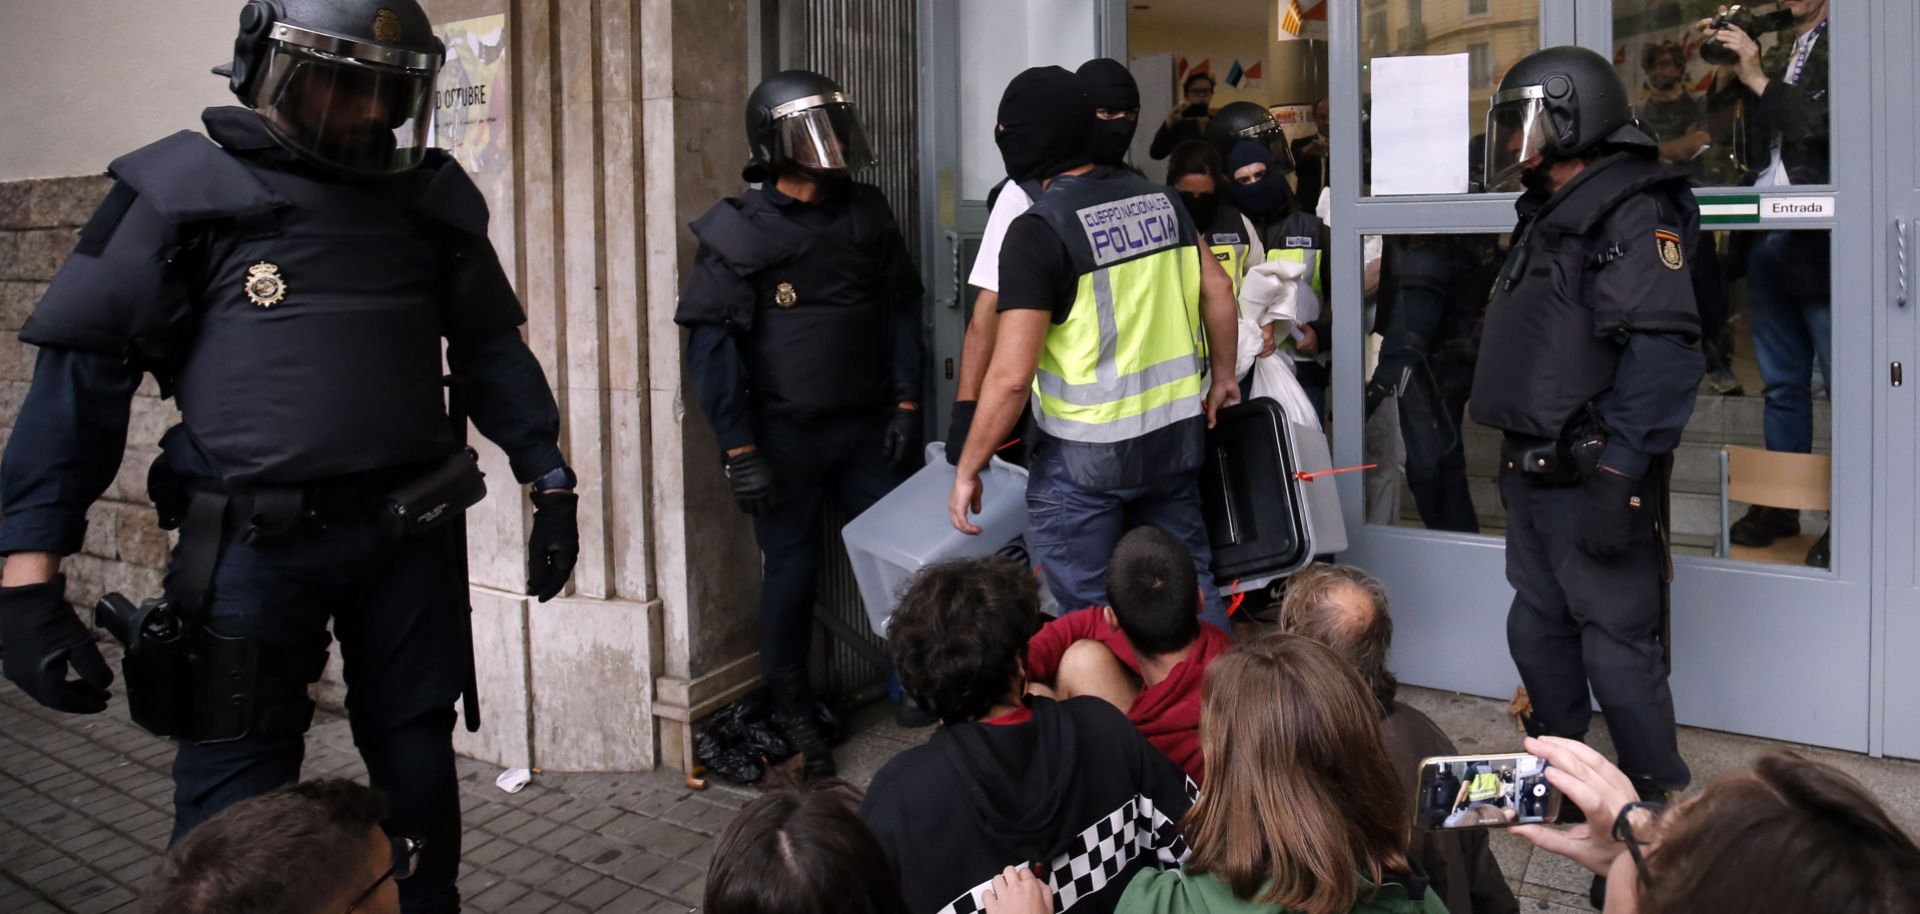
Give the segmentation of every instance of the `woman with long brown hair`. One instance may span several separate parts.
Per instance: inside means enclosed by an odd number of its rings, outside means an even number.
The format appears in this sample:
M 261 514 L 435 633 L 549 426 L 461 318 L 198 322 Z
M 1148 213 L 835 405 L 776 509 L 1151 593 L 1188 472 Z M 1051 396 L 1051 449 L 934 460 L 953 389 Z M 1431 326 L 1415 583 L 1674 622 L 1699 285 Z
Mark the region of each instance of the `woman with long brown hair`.
M 1302 914 L 1445 914 L 1445 908 L 1409 866 L 1406 850 L 1412 815 L 1384 748 L 1378 705 L 1357 672 L 1326 647 L 1299 636 L 1269 634 L 1217 659 L 1206 672 L 1200 728 L 1207 787 L 1181 824 L 1192 853 L 1181 872 L 1142 873 L 1128 886 L 1117 911 L 1168 914 L 1287 911 Z
M 1831 766 L 1780 751 L 1761 757 L 1750 770 L 1727 773 L 1671 808 L 1640 801 L 1629 778 L 1597 751 L 1573 740 L 1550 738 L 1527 740 L 1526 750 L 1549 761 L 1547 779 L 1584 812 L 1588 823 L 1565 829 L 1531 825 L 1512 830 L 1542 849 L 1565 856 L 1606 878 L 1605 914 L 1685 914 L 1708 911 L 1738 911 L 1747 914 L 1801 914 L 1805 912 L 1845 912 L 1849 914 L 1909 914 L 1920 909 L 1920 845 L 1894 822 L 1879 801 L 1855 780 Z

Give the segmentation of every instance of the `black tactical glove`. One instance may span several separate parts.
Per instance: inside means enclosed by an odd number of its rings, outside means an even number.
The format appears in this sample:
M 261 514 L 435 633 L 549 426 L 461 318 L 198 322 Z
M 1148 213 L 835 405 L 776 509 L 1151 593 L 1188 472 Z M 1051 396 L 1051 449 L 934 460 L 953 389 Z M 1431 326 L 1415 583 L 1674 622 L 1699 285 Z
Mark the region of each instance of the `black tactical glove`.
M 924 437 L 921 413 L 916 409 L 896 408 L 888 424 L 883 440 L 883 458 L 897 472 L 910 472 L 924 465 L 924 456 L 922 449 Z
M 774 503 L 774 487 L 772 469 L 756 449 L 725 458 L 724 467 L 739 509 L 749 515 L 757 515 L 771 510 Z
M 1597 559 L 1612 559 L 1624 554 L 1629 547 L 1632 528 L 1641 506 L 1637 493 L 1638 481 L 1601 469 L 1588 476 L 1581 486 L 1590 510 L 1581 518 L 1575 534 L 1578 548 Z
M 535 508 L 528 549 L 527 580 L 527 594 L 544 603 L 559 594 L 571 576 L 579 555 L 579 540 L 577 516 L 578 497 L 573 491 L 557 489 L 544 492 L 535 490 L 529 495 Z
M 977 401 L 956 401 L 953 406 L 945 447 L 945 456 L 948 464 L 956 466 L 965 447 L 969 431 L 976 412 Z
M 105 710 L 114 676 L 86 628 L 64 601 L 65 575 L 57 575 L 43 584 L 0 588 L 0 671 L 36 701 L 58 712 L 92 714 Z M 69 665 L 79 679 L 66 679 Z

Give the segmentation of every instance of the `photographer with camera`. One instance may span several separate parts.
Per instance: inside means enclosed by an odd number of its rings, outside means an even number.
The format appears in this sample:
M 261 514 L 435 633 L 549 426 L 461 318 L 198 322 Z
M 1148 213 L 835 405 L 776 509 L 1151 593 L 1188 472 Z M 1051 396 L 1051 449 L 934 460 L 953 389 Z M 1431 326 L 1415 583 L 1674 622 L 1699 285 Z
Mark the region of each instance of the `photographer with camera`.
M 1710 39 L 1702 48 L 1702 59 L 1719 65 L 1712 94 L 1732 93 L 1745 115 L 1739 128 L 1742 165 L 1756 188 L 1829 183 L 1828 0 L 1783 0 L 1778 11 L 1763 17 L 1737 6 L 1697 26 Z M 1772 231 L 1736 235 L 1743 244 L 1751 298 L 1754 347 L 1765 390 L 1764 434 L 1767 450 L 1806 453 L 1813 449 L 1812 372 L 1817 362 L 1823 376 L 1831 379 L 1831 251 L 1828 233 Z M 1757 505 L 1729 529 L 1732 544 L 1761 548 L 1801 532 L 1797 511 Z M 1827 567 L 1829 539 L 1824 535 L 1807 554 L 1807 565 Z M 1759 47 L 1759 36 L 1786 29 L 1766 51 Z
M 1210 106 L 1215 89 L 1215 80 L 1209 72 L 1203 70 L 1187 74 L 1182 84 L 1183 100 L 1170 113 L 1154 135 L 1149 151 L 1150 157 L 1155 160 L 1165 160 L 1181 142 L 1204 139 L 1213 112 Z

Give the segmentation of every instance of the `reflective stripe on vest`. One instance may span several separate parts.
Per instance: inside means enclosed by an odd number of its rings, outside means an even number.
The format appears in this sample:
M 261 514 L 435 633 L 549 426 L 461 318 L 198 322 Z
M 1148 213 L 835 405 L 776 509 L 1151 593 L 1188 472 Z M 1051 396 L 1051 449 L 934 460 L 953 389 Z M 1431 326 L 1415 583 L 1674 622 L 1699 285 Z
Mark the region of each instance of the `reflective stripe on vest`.
M 1035 419 L 1046 432 L 1062 439 L 1091 443 L 1110 443 L 1132 439 L 1202 413 L 1201 393 L 1205 367 L 1198 306 L 1199 268 L 1188 246 L 1178 245 L 1148 256 L 1098 269 L 1080 278 L 1076 298 L 1067 320 L 1049 329 L 1034 382 Z
M 1129 174 L 1107 171 L 1088 176 L 1067 176 L 1054 180 L 1029 211 L 1043 219 L 1065 245 L 1077 277 L 1075 297 L 1063 321 L 1049 326 L 1031 389 L 1036 423 L 1049 435 L 1065 441 L 1101 445 L 1128 441 L 1202 414 L 1205 347 L 1199 309 L 1201 262 L 1195 251 L 1206 249 L 1169 189 Z

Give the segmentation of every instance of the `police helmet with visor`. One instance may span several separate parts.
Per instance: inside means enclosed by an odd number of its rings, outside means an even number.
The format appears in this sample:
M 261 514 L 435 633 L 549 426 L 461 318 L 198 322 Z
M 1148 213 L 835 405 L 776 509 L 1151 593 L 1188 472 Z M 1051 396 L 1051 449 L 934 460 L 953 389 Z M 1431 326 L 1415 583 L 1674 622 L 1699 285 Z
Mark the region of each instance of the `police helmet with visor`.
M 763 182 L 772 178 L 782 167 L 791 166 L 815 173 L 840 174 L 872 164 L 873 156 L 852 104 L 836 82 L 822 75 L 806 70 L 785 70 L 762 81 L 748 97 L 745 115 L 746 130 L 751 159 L 742 176 L 749 182 Z
M 1637 121 L 1624 83 L 1607 59 L 1586 48 L 1566 46 L 1539 50 L 1516 63 L 1501 82 L 1486 119 L 1485 170 L 1487 189 L 1495 193 L 1522 189 L 1524 173 L 1549 161 L 1573 158 L 1602 147 L 1641 147 L 1650 154 L 1658 147 L 1649 133 Z
M 1279 122 L 1267 108 L 1257 103 L 1248 101 L 1236 101 L 1226 105 L 1213 115 L 1206 129 L 1206 139 L 1223 157 L 1229 155 L 1235 145 L 1244 140 L 1251 140 L 1264 145 L 1282 173 L 1292 173 L 1294 166 L 1289 140 Z
M 434 81 L 446 55 L 444 45 L 433 33 L 429 18 L 415 0 L 250 0 L 241 11 L 233 62 L 214 71 L 228 78 L 234 95 L 261 117 L 269 133 L 281 145 L 308 162 L 346 175 L 373 176 L 402 173 L 422 163 L 429 144 Z

